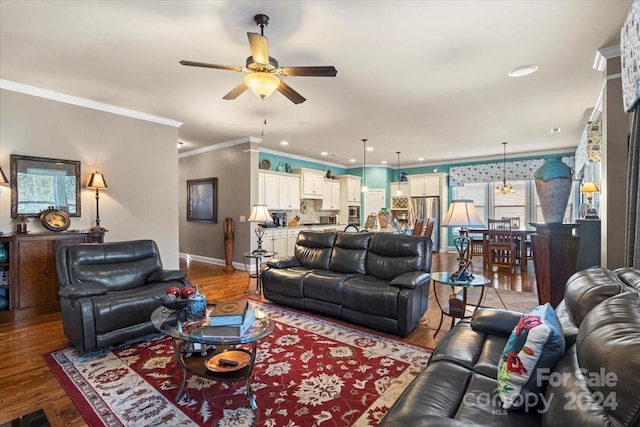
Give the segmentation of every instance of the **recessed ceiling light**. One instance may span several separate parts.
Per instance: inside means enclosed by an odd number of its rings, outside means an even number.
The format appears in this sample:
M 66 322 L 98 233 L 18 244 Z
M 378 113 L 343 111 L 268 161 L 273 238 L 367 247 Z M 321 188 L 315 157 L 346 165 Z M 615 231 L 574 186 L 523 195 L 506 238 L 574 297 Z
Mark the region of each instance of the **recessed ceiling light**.
M 366 151 L 373 151 L 373 147 L 368 147 L 367 146 Z
M 520 77 L 529 75 L 537 71 L 538 70 L 538 66 L 533 64 L 523 66 L 519 67 L 512 70 L 508 73 L 508 76 L 513 77 Z
M 419 160 L 417 161 L 422 161 L 425 159 L 422 157 L 417 159 Z
M 555 128 L 552 128 L 550 131 L 552 134 L 561 132 L 561 128 L 559 127 Z
M 356 162 L 356 159 L 352 159 L 354 158 L 350 159 L 349 158 L 349 162 L 353 163 Z
M 328 154 L 328 152 L 324 151 L 320 153 L 322 156 L 327 156 Z
M 281 141 L 280 144 L 284 146 L 288 145 L 289 143 L 286 141 Z
M 385 160 L 381 161 L 381 164 L 387 164 L 387 162 L 388 161 Z

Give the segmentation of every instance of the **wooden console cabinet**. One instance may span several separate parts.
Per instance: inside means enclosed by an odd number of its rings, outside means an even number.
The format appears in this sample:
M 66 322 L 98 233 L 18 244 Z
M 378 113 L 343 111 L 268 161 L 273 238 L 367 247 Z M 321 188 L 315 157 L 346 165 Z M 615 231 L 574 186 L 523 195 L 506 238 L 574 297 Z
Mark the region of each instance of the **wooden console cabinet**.
M 4 270 L 5 281 L 0 287 L 0 294 L 9 301 L 9 308 L 0 311 L 0 322 L 9 322 L 49 313 L 60 311 L 58 292 L 59 288 L 55 263 L 55 254 L 58 246 L 82 243 L 103 243 L 104 232 L 87 232 L 59 232 L 27 233 L 23 234 L 15 233 L 0 235 L 0 243 L 8 253 L 8 260 L 0 265 L 0 270 Z

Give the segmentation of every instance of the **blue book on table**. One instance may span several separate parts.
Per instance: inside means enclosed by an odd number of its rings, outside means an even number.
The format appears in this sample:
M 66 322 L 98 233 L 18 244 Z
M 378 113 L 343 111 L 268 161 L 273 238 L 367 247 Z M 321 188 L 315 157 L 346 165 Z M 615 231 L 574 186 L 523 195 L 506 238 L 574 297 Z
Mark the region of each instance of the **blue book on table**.
M 255 318 L 255 309 L 248 309 L 245 314 L 243 323 L 238 325 L 232 325 L 216 326 L 212 325 L 203 327 L 203 335 L 206 336 L 237 337 L 241 336 L 253 325 Z

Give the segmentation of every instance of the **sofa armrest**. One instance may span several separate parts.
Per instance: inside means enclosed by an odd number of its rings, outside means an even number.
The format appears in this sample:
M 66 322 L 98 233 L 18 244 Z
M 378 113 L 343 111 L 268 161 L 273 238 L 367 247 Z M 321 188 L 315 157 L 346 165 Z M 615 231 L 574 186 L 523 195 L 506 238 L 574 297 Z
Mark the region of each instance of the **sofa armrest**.
M 480 308 L 474 312 L 471 321 L 471 325 L 474 330 L 478 330 L 490 334 L 509 337 L 522 316 L 522 313 L 506 310 L 487 308 Z
M 61 288 L 58 294 L 62 298 L 70 299 L 75 300 L 82 298 L 89 297 L 98 296 L 107 294 L 108 290 L 103 286 L 97 283 L 91 282 L 81 282 L 70 284 Z
M 293 255 L 288 257 L 282 257 L 271 259 L 266 263 L 268 267 L 281 269 L 286 268 L 292 267 L 296 267 L 301 265 L 299 259 Z
M 431 277 L 430 274 L 423 271 L 414 271 L 410 272 L 403 273 L 391 280 L 390 285 L 401 288 L 409 289 L 413 289 L 425 283 L 428 283 Z
M 183 281 L 188 273 L 178 270 L 157 270 L 148 275 L 146 281 L 147 283 L 156 282 L 160 282 Z

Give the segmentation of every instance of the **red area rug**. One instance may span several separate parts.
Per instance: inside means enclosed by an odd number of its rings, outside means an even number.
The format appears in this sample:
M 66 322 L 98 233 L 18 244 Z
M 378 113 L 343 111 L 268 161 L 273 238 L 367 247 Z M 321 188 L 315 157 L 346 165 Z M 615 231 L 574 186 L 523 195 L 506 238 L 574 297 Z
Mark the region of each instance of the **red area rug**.
M 254 412 L 248 403 L 245 382 L 218 383 L 193 375 L 188 376 L 184 395 L 178 403 L 174 401 L 181 379 L 182 372 L 175 362 L 170 338 L 162 335 L 153 335 L 126 345 L 82 356 L 70 348 L 44 355 L 46 361 L 89 425 L 130 426 L 170 425 L 267 426 L 375 426 L 407 386 L 426 364 L 431 351 L 270 305 L 251 302 L 255 307 L 268 314 L 275 323 L 274 333 L 260 341 L 251 381 L 259 408 Z

